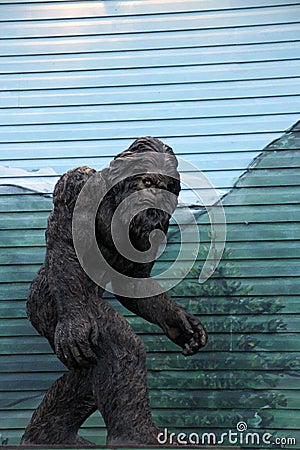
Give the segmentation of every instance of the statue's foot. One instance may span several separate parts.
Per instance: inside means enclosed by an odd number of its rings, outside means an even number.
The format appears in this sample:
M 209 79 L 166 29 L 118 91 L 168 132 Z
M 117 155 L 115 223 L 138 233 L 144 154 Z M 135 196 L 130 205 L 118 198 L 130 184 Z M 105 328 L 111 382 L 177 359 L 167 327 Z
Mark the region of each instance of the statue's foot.
M 24 445 L 28 446 L 35 445 L 73 445 L 77 447 L 88 447 L 92 448 L 97 446 L 93 443 L 89 441 L 78 435 L 77 435 L 73 438 L 62 439 L 60 440 L 59 438 L 55 439 L 55 442 L 49 442 L 49 440 L 44 438 L 42 439 L 26 439 L 23 435 L 20 445 Z

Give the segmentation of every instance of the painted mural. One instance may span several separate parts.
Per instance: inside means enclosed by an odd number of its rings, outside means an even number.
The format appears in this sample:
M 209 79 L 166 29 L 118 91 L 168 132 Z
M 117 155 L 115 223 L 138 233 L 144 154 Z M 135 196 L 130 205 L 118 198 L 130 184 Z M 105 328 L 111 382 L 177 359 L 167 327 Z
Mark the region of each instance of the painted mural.
M 171 431 L 204 436 L 203 444 L 224 446 L 232 443 L 237 432 L 240 445 L 252 449 L 286 448 L 300 449 L 299 317 L 299 229 L 299 160 L 300 62 L 299 58 L 300 10 L 298 0 L 249 0 L 246 4 L 240 0 L 188 1 L 152 0 L 65 1 L 5 0 L 0 5 L 0 289 L 0 444 L 17 445 L 31 414 L 47 389 L 64 369 L 44 340 L 36 334 L 26 318 L 25 301 L 29 284 L 43 260 L 45 251 L 44 235 L 47 217 L 52 207 L 51 195 L 57 178 L 68 169 L 83 165 L 100 169 L 140 135 L 153 135 L 171 145 L 178 156 L 205 174 L 222 200 L 227 222 L 227 239 L 223 257 L 213 276 L 199 285 L 198 277 L 209 250 L 213 232 L 206 209 L 192 190 L 185 186 L 181 194 L 181 206 L 185 203 L 195 218 L 200 236 L 200 251 L 195 253 L 194 236 L 181 213 L 187 235 L 182 260 L 182 269 L 195 259 L 192 270 L 173 290 L 172 294 L 178 302 L 200 317 L 209 331 L 209 342 L 206 348 L 192 358 L 186 360 L 157 328 L 132 315 L 107 294 L 107 299 L 126 316 L 147 347 L 151 403 L 157 423 Z M 169 231 L 167 247 L 155 266 L 157 273 L 170 265 L 179 252 L 180 234 L 175 221 Z M 105 443 L 105 425 L 99 414 L 95 414 L 82 426 L 82 435 L 99 444 Z M 191 175 L 183 165 L 180 169 L 186 180 Z

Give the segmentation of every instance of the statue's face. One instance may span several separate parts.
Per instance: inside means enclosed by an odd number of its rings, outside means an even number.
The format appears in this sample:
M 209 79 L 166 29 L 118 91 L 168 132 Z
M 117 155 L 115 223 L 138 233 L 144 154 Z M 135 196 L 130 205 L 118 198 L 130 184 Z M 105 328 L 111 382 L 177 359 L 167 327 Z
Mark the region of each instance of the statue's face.
M 177 160 L 171 148 L 165 146 L 161 141 L 150 138 L 140 138 L 130 148 L 119 155 L 112 161 L 108 169 L 108 184 L 111 188 L 108 198 L 112 208 L 111 220 L 112 224 L 112 235 L 116 240 L 125 242 L 128 236 L 134 246 L 140 250 L 148 248 L 150 239 L 153 234 L 154 230 L 159 230 L 166 234 L 170 217 L 175 210 L 180 189 L 180 181 L 177 169 Z M 103 210 L 102 221 L 105 215 Z M 161 236 L 162 233 L 154 233 Z
M 170 217 L 177 205 L 177 191 L 179 183 L 171 177 L 168 177 L 160 174 L 146 173 L 141 175 L 130 177 L 122 181 L 115 190 L 116 209 L 119 224 L 116 229 L 119 239 L 125 240 L 126 230 L 129 230 L 130 239 L 133 245 L 140 250 L 146 250 L 149 246 L 149 234 L 156 229 L 163 231 L 166 235 Z
M 142 209 L 145 220 L 149 219 L 150 208 L 152 217 L 155 210 L 162 212 L 165 212 L 167 218 L 168 216 L 173 213 L 177 205 L 176 179 L 174 183 L 173 178 L 159 174 L 147 173 L 145 174 L 128 178 L 121 183 L 116 195 L 116 205 L 121 206 L 124 216 L 124 220 L 127 216 L 133 218 L 133 211 L 137 212 Z M 170 191 L 173 195 L 169 195 Z M 166 214 L 167 211 L 171 214 Z

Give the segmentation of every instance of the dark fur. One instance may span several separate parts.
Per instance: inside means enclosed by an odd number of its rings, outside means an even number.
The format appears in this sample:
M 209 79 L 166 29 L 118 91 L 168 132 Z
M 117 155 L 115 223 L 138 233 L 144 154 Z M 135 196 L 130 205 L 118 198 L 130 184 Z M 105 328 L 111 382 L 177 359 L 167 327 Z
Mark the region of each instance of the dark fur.
M 39 333 L 47 338 L 60 360 L 68 367 L 69 371 L 54 383 L 46 394 L 41 404 L 34 413 L 22 439 L 22 444 L 54 444 L 89 445 L 76 434 L 83 422 L 97 409 L 101 412 L 107 427 L 107 443 L 111 445 L 126 444 L 157 444 L 158 428 L 153 421 L 149 404 L 145 349 L 142 342 L 136 335 L 126 320 L 106 301 L 102 299 L 103 290 L 86 275 L 77 259 L 72 242 L 72 215 L 77 196 L 86 182 L 96 171 L 87 167 L 82 167 L 68 172 L 59 179 L 54 192 L 54 208 L 49 218 L 46 235 L 47 249 L 45 261 L 32 283 L 27 304 L 28 317 Z M 185 355 L 196 353 L 206 342 L 206 333 L 198 320 L 173 302 L 166 293 L 143 299 L 116 297 L 125 307 L 149 321 L 159 326 L 171 340 L 182 347 Z M 130 193 L 143 189 L 142 176 L 123 180 L 109 191 L 99 208 L 96 221 L 96 233 L 98 244 L 107 260 L 121 273 L 137 277 L 149 277 L 153 263 L 134 263 L 119 255 L 112 241 L 110 230 L 110 221 L 116 207 Z M 156 174 L 149 175 L 154 183 L 178 196 L 180 186 L 176 159 L 171 148 L 156 139 L 148 137 L 138 139 L 125 151 L 116 157 L 109 168 L 101 173 L 103 183 L 109 188 L 122 169 L 123 158 L 130 162 L 133 154 L 147 151 L 166 153 L 169 177 Z M 140 250 L 148 249 L 148 236 L 153 229 L 158 228 L 167 232 L 170 214 L 151 208 L 136 215 L 130 226 L 130 237 L 133 245 Z M 150 155 L 146 153 L 142 168 L 146 172 Z M 121 219 L 126 222 L 126 209 Z

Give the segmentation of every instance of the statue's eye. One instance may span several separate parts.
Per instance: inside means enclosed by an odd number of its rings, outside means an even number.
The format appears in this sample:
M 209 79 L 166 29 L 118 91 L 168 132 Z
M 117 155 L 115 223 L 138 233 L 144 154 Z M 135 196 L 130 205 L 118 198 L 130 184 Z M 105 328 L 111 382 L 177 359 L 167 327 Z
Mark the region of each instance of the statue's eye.
M 157 187 L 162 190 L 167 190 L 167 186 L 164 182 L 160 182 Z
M 149 188 L 153 185 L 152 184 L 151 180 L 147 179 L 145 181 L 144 179 L 144 183 L 143 181 L 145 187 L 148 188 Z

